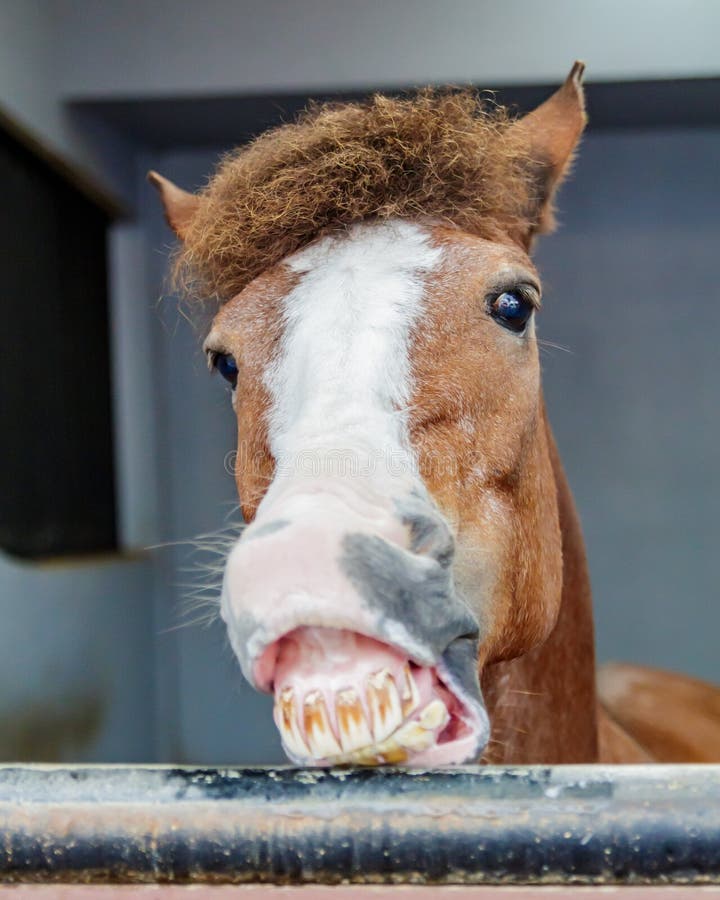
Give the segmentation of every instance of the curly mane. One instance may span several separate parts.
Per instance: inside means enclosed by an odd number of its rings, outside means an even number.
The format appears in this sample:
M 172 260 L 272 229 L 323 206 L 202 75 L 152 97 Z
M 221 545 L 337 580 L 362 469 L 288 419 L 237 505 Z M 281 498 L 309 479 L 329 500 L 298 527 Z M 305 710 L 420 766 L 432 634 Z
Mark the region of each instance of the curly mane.
M 401 99 L 377 95 L 367 102 L 312 106 L 295 121 L 267 131 L 249 145 L 227 153 L 198 197 L 200 201 L 177 257 L 175 271 L 179 286 L 191 295 L 228 300 L 260 274 L 328 229 L 341 228 L 365 218 L 430 218 L 452 223 L 464 230 L 489 237 L 527 227 L 532 217 L 534 185 L 532 160 L 508 112 L 471 91 L 425 90 Z

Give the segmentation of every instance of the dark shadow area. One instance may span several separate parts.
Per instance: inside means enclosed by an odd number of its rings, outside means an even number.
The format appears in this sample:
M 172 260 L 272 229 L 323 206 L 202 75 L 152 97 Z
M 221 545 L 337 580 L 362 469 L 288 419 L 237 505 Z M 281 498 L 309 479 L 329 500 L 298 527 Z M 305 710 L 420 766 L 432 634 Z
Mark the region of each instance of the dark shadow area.
M 0 547 L 13 554 L 30 558 L 113 550 L 116 546 L 115 504 L 106 249 L 109 214 L 10 132 L 0 128 L 0 178 L 4 186 L 0 225 L 3 326 L 0 341 Z
M 397 89 L 385 90 L 380 86 L 357 92 L 334 93 L 310 92 L 270 95 L 236 95 L 194 98 L 166 98 L 135 100 L 113 100 L 75 104 L 75 109 L 82 110 L 153 149 L 242 144 L 272 125 L 291 120 L 305 106 L 310 98 L 320 102 L 359 99 L 377 90 L 393 95 L 403 93 Z M 587 84 L 586 91 L 591 130 L 691 127 L 712 127 L 720 124 L 720 78 L 602 83 Z M 520 111 L 528 111 L 548 97 L 558 85 L 542 85 L 501 87 L 493 92 L 497 102 L 515 107 Z

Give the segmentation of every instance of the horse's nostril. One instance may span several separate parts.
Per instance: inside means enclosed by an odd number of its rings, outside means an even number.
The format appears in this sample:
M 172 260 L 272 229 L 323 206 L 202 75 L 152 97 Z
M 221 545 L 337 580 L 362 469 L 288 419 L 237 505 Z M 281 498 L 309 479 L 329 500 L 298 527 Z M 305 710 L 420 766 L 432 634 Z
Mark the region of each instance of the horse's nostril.
M 417 554 L 433 557 L 442 566 L 448 566 L 452 560 L 454 553 L 454 539 L 448 525 L 440 516 L 428 513 L 424 502 L 419 509 L 412 509 L 402 510 L 402 518 L 410 533 L 410 549 Z
M 445 526 L 438 526 L 432 533 L 427 536 L 425 540 L 413 546 L 414 552 L 434 558 L 441 566 L 445 567 L 449 566 L 452 561 L 454 554 L 454 540 Z

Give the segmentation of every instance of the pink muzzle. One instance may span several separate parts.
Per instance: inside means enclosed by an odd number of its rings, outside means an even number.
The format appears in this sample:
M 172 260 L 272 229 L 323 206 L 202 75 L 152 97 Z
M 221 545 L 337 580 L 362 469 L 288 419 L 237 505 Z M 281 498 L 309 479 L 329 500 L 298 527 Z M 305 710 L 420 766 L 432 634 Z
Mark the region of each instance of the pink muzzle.
M 424 766 L 458 763 L 475 758 L 486 744 L 490 732 L 477 677 L 478 622 L 456 593 L 452 575 L 453 540 L 444 519 L 421 487 L 398 499 L 383 498 L 342 482 L 320 483 L 291 483 L 268 496 L 228 558 L 222 594 L 222 615 L 245 677 L 258 689 L 275 694 L 275 718 L 286 752 L 294 762 L 305 765 L 405 763 Z

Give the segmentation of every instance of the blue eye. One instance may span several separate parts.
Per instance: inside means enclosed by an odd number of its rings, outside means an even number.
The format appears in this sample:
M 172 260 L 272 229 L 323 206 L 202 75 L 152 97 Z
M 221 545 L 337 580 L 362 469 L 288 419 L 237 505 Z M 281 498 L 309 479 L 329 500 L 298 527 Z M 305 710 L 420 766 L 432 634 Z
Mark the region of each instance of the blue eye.
M 495 298 L 490 307 L 490 315 L 504 327 L 516 333 L 522 332 L 530 318 L 534 309 L 534 304 L 521 290 L 504 292 Z
M 222 376 L 225 379 L 235 388 L 238 376 L 238 367 L 234 356 L 228 354 L 216 353 L 213 359 L 213 365 Z

